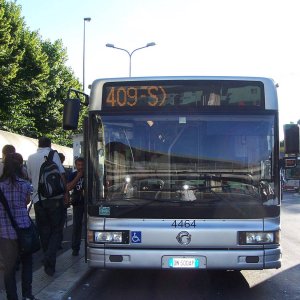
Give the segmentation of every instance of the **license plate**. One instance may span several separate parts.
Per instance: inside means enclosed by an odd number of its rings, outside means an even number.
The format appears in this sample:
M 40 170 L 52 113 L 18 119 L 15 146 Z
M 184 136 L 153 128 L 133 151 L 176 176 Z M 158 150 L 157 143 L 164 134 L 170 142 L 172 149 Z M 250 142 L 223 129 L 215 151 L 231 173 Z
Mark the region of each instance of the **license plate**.
M 199 268 L 200 266 L 200 262 L 198 258 L 180 257 L 171 257 L 173 258 L 169 258 L 169 267 L 172 268 Z

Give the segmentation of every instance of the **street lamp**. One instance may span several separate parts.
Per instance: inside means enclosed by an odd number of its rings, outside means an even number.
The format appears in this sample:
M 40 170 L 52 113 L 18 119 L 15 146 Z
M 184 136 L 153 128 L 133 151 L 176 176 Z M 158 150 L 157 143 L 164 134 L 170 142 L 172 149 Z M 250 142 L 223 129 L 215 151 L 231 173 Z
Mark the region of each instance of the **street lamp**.
M 85 24 L 86 22 L 90 22 L 91 20 L 91 18 L 90 17 L 86 17 L 85 19 L 84 17 L 84 26 L 83 41 L 83 91 L 85 91 Z
M 116 49 L 124 51 L 129 55 L 129 77 L 131 77 L 131 60 L 132 54 L 138 50 L 149 47 L 157 45 L 153 42 L 149 42 L 151 43 L 147 43 L 145 46 L 134 49 L 132 52 L 129 52 L 128 50 L 114 46 L 114 44 L 107 43 L 106 46 L 107 47 Z

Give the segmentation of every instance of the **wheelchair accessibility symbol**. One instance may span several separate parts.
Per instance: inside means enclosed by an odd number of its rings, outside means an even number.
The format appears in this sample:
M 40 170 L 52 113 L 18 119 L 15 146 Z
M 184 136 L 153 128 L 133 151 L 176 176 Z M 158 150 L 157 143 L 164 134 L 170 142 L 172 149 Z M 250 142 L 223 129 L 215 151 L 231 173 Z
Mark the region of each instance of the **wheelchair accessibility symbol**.
M 131 243 L 141 243 L 142 241 L 141 231 L 132 231 L 131 234 Z

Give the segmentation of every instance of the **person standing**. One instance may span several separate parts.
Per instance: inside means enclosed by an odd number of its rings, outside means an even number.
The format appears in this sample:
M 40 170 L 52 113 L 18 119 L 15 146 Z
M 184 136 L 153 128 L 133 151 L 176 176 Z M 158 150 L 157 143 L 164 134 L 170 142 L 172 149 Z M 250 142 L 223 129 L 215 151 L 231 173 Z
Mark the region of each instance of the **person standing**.
M 81 156 L 75 160 L 75 165 L 76 171 L 71 173 L 69 176 L 67 186 L 67 190 L 71 192 L 71 203 L 73 207 L 73 221 L 72 242 L 72 256 L 78 256 L 80 248 L 82 232 L 82 227 L 84 212 L 84 160 Z
M 22 300 L 37 300 L 32 294 L 32 254 L 19 254 L 19 250 L 17 236 L 16 232 L 6 211 L 0 202 L 0 253 L 3 257 L 4 271 L 4 281 L 7 297 L 8 300 L 18 300 L 16 281 L 16 266 L 19 258 L 22 264 L 22 271 L 21 275 L 22 281 Z M 19 228 L 26 228 L 30 226 L 31 222 L 27 210 L 27 205 L 30 201 L 30 194 L 32 190 L 31 186 L 29 182 L 21 178 L 22 174 L 22 165 L 20 162 L 20 155 L 16 153 L 6 155 L 4 164 L 3 173 L 0 179 L 0 188 L 8 204 L 13 217 Z
M 50 276 L 53 276 L 55 272 L 56 256 L 62 238 L 64 222 L 64 194 L 59 195 L 51 198 L 40 199 L 38 192 L 40 169 L 45 160 L 51 150 L 51 140 L 45 136 L 38 139 L 38 147 L 37 152 L 28 157 L 27 168 L 28 176 L 32 183 L 33 189 L 32 202 L 33 200 L 37 226 L 39 231 L 42 249 L 44 253 L 43 263 L 45 273 Z M 53 161 L 58 167 L 64 183 L 66 183 L 65 172 L 57 152 L 54 152 Z
M 67 210 L 70 206 L 69 202 L 70 202 L 69 192 L 68 191 L 65 195 L 64 204 L 65 204 L 64 209 L 64 222 L 66 228 L 67 226 Z M 65 160 L 65 155 L 63 153 L 59 152 L 58 154 L 60 158 L 61 164 L 63 165 Z M 63 244 L 63 236 L 62 234 L 62 239 L 61 241 L 58 249 L 61 250 L 63 249 L 62 242 Z M 63 166 L 65 171 L 65 177 L 68 178 L 67 173 L 67 171 L 64 166 Z

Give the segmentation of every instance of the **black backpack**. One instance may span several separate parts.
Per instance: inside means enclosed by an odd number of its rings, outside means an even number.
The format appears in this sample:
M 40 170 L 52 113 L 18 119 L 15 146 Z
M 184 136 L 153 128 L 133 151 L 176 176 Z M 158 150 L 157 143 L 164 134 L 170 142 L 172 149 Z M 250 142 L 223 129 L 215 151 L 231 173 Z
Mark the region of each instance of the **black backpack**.
M 45 156 L 45 160 L 41 166 L 39 175 L 38 190 L 39 199 L 42 200 L 55 197 L 64 194 L 66 190 L 64 183 L 62 179 L 61 174 L 57 165 L 53 160 L 54 153 L 58 151 L 51 150 L 47 156 Z

